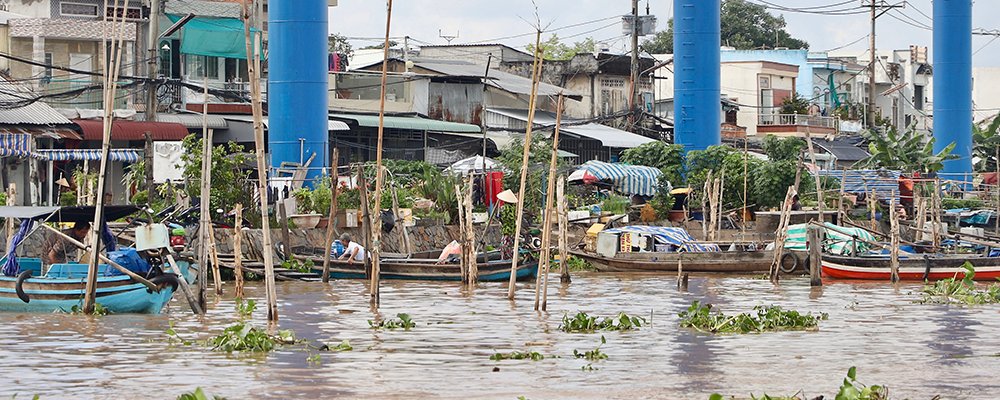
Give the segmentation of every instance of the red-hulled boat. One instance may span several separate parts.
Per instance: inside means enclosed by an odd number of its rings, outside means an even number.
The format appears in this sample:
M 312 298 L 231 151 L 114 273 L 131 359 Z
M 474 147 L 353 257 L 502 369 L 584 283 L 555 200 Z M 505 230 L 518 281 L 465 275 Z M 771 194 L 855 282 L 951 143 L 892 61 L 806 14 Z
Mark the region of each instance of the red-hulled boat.
M 1000 277 L 1000 257 L 985 257 L 978 255 L 922 255 L 918 254 L 901 256 L 899 263 L 899 280 L 920 281 L 928 280 L 932 281 L 955 277 L 962 278 L 966 270 L 961 267 L 968 261 L 975 269 L 975 280 L 993 281 Z M 890 280 L 891 275 L 890 262 L 890 257 L 885 255 L 859 256 L 861 257 L 822 254 L 822 271 L 824 276 L 837 279 Z

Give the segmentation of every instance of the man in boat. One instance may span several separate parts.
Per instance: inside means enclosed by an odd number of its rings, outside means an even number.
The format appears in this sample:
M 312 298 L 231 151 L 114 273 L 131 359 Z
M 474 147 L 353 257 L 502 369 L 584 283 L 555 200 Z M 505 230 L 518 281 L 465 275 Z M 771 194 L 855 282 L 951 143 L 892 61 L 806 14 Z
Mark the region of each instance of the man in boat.
M 365 260 L 366 252 L 365 248 L 353 240 L 350 234 L 346 233 L 341 235 L 340 239 L 345 249 L 343 254 L 338 259 L 342 260 L 346 259 L 349 264 L 355 261 L 359 261 L 363 262 Z
M 42 259 L 48 265 L 63 263 L 67 263 L 67 250 L 76 248 L 68 240 L 58 235 L 51 234 L 42 246 L 43 250 Z M 83 242 L 91 228 L 90 222 L 76 222 L 72 228 L 61 231 L 68 236 L 78 241 Z

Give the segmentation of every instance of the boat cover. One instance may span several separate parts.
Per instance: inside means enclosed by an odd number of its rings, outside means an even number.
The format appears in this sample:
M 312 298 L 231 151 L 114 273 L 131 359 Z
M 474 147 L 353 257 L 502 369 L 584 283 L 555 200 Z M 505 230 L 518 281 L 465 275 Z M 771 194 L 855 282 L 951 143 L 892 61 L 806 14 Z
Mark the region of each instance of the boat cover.
M 878 199 L 885 200 L 894 198 L 899 205 L 900 201 L 900 193 L 899 180 L 901 175 L 900 171 L 880 170 L 822 170 L 818 172 L 820 176 L 832 177 L 838 180 L 843 180 L 844 192 L 857 194 L 868 193 L 873 190 L 875 191 Z
M 663 174 L 659 169 L 645 166 L 636 166 L 624 164 L 615 164 L 592 160 L 581 165 L 577 171 L 583 171 L 601 181 L 610 183 L 615 190 L 623 194 L 632 195 L 651 196 L 655 195 L 659 177 Z
M 847 227 L 840 226 L 829 223 L 824 224 L 832 229 L 825 229 L 825 251 L 832 254 L 839 255 L 851 255 L 855 246 L 860 254 L 869 251 L 870 245 L 860 240 L 856 241 L 852 240 L 854 236 L 870 241 L 875 242 L 876 238 L 869 232 L 859 228 Z M 808 224 L 798 224 L 789 226 L 787 232 L 787 237 L 784 245 L 785 249 L 797 251 L 807 251 L 807 228 Z M 848 235 L 841 232 L 851 232 L 853 236 Z
M 699 244 L 695 238 L 688 233 L 685 229 L 676 227 L 642 226 L 627 226 L 602 231 L 610 233 L 637 233 L 651 236 L 659 244 L 673 245 L 678 251 L 697 252 L 714 252 L 721 251 L 720 246 L 713 244 Z

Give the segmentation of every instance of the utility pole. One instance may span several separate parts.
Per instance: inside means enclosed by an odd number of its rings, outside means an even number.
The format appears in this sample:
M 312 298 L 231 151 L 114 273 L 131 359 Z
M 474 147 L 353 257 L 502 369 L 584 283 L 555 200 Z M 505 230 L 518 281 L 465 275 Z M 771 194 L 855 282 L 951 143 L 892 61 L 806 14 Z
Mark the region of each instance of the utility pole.
M 639 34 L 639 0 L 632 0 L 632 30 L 631 34 L 632 44 L 630 86 L 629 109 L 629 119 L 630 125 L 634 126 L 637 121 L 636 114 L 635 116 L 637 102 L 639 78 L 639 46 L 638 42 Z
M 884 0 L 869 0 L 869 4 L 864 4 L 860 7 L 870 9 L 870 21 L 871 25 L 870 40 L 870 56 L 871 60 L 868 67 L 869 83 L 868 94 L 869 94 L 867 115 L 867 119 L 869 128 L 875 128 L 875 96 L 876 74 L 877 59 L 876 50 L 876 20 L 883 15 L 892 9 L 905 7 L 905 2 L 890 5 Z
M 158 69 L 159 51 L 158 45 L 159 33 L 159 20 L 161 0 L 150 0 L 150 13 L 148 19 L 147 46 L 147 72 L 145 115 L 148 122 L 156 122 L 158 105 L 157 98 L 157 84 L 155 80 L 159 73 Z M 151 132 L 145 132 L 145 177 L 146 181 L 145 188 L 147 195 L 147 201 L 151 204 L 156 200 L 153 178 L 153 146 Z
M 147 71 L 146 75 L 148 79 L 146 87 L 146 108 L 145 113 L 147 121 L 155 122 L 157 111 L 157 100 L 156 93 L 157 85 L 154 80 L 158 75 L 158 57 L 159 20 L 161 0 L 150 0 L 150 11 L 148 24 L 147 41 Z M 147 168 L 152 168 L 152 166 L 147 166 Z

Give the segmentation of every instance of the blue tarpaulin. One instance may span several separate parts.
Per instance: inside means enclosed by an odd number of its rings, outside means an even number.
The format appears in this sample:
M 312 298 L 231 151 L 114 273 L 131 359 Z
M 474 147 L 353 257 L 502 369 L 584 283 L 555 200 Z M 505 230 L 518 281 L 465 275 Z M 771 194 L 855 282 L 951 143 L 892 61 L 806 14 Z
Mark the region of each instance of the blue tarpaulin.
M 664 244 L 673 246 L 677 251 L 700 252 L 708 252 L 721 251 L 718 245 L 710 244 L 701 244 L 683 228 L 671 227 L 647 226 L 628 226 L 624 227 L 605 230 L 602 232 L 615 233 L 634 233 L 652 236 L 658 244 Z
M 847 170 L 845 180 L 845 171 L 831 170 L 820 170 L 818 175 L 835 178 L 839 180 L 844 179 L 844 191 L 853 194 L 870 193 L 873 189 L 880 200 L 885 200 L 894 198 L 899 205 L 900 198 L 899 179 L 901 175 L 900 171 L 878 170 Z
M 585 163 L 579 167 L 592 175 L 601 181 L 610 183 L 615 190 L 623 194 L 649 196 L 655 195 L 659 177 L 663 174 L 659 169 L 645 166 L 636 166 L 624 164 L 614 164 L 593 160 Z
M 30 134 L 18 133 L 0 133 L 0 157 L 18 157 L 25 158 L 31 156 L 31 144 L 33 139 Z

